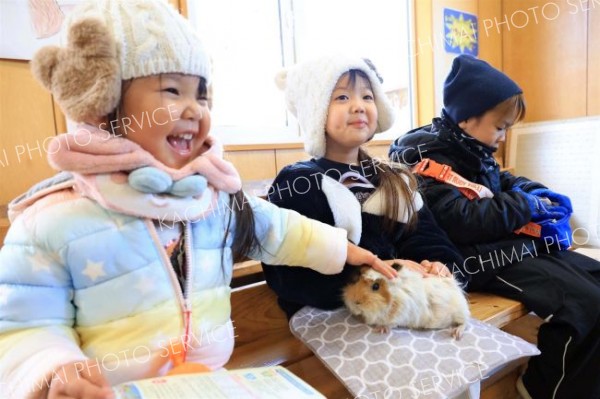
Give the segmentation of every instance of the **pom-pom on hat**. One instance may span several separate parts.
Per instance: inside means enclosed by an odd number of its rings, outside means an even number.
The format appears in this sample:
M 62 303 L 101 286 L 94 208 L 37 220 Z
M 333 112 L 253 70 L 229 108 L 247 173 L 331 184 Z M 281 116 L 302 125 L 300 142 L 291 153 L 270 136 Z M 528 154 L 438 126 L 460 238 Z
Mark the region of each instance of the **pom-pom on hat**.
M 325 131 L 327 116 L 331 95 L 340 77 L 345 73 L 352 69 L 363 71 L 368 76 L 373 92 L 378 113 L 378 124 L 376 133 L 388 130 L 394 122 L 395 114 L 392 106 L 384 92 L 378 75 L 369 62 L 361 58 L 356 58 L 340 55 L 330 55 L 295 65 L 278 73 L 275 80 L 278 87 L 284 91 L 288 110 L 297 118 L 304 138 L 305 151 L 315 157 L 321 157 L 325 155 L 326 146 Z
M 42 85 L 50 90 L 67 116 L 77 122 L 89 121 L 105 116 L 115 109 L 121 96 L 121 81 L 164 73 L 179 73 L 200 76 L 210 81 L 210 62 L 200 40 L 187 20 L 164 0 L 88 0 L 73 11 L 63 24 L 61 32 L 64 47 L 46 46 L 37 52 L 31 62 L 33 74 Z
M 451 70 L 444 83 L 443 98 L 445 111 L 452 119 L 457 124 L 471 117 L 479 116 L 504 101 L 518 94 L 522 94 L 522 89 L 506 75 L 486 62 L 467 55 L 460 55 L 454 59 Z

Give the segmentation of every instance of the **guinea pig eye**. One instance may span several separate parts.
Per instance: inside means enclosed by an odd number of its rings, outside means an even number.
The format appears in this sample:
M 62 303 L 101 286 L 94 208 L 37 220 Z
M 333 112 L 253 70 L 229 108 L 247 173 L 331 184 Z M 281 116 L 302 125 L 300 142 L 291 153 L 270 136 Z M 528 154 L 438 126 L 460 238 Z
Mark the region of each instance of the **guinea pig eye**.
M 378 282 L 376 282 L 372 284 L 372 290 L 375 291 L 379 290 L 380 286 Z

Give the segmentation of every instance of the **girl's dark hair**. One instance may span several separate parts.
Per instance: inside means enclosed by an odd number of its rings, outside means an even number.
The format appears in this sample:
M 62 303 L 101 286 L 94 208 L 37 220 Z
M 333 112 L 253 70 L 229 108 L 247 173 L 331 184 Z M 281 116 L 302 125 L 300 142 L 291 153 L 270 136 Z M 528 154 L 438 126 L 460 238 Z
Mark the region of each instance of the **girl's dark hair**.
M 123 105 L 123 99 L 124 95 L 131 85 L 133 79 L 130 79 L 122 81 L 121 86 L 121 95 L 118 103 L 115 109 L 106 116 L 108 124 L 106 129 L 103 129 L 113 135 L 117 135 L 119 133 L 118 129 L 120 125 L 121 114 Z M 113 121 L 120 122 L 115 126 L 113 125 Z
M 418 217 L 414 202 L 414 196 L 418 191 L 418 183 L 413 173 L 405 166 L 401 164 L 375 161 L 366 151 L 360 148 L 358 158 L 360 165 L 373 165 L 376 170 L 376 179 L 378 180 L 377 191 L 380 191 L 384 199 L 384 203 L 383 214 L 385 215 L 383 227 L 386 232 L 393 233 L 397 220 L 401 220 L 403 216 L 399 212 L 408 212 L 407 226 L 409 231 L 414 229 L 416 225 Z M 406 209 L 400 209 L 399 203 L 406 203 Z M 404 201 L 399 201 L 399 199 L 404 199 Z
M 363 149 L 359 147 L 358 162 L 362 165 L 372 165 L 375 169 L 377 184 L 377 191 L 380 191 L 385 201 L 383 212 L 385 216 L 383 224 L 384 230 L 391 233 L 393 232 L 397 221 L 402 219 L 400 212 L 408 212 L 408 218 L 407 225 L 409 230 L 413 229 L 416 225 L 417 221 L 417 214 L 413 196 L 418 190 L 418 184 L 416 179 L 412 172 L 405 166 L 398 163 L 382 162 L 376 161 Z M 353 88 L 359 76 L 368 83 L 369 87 L 373 92 L 371 83 L 366 73 L 361 70 L 352 69 L 347 72 L 348 78 L 348 86 Z M 406 209 L 400 209 L 399 204 L 402 202 L 406 203 Z M 377 74 L 373 66 L 368 63 L 369 67 Z M 399 199 L 404 199 L 404 201 L 399 201 Z
M 352 69 L 347 72 L 343 74 L 340 78 L 346 75 L 348 76 L 348 86 L 349 88 L 353 88 L 356 84 L 357 78 L 361 78 L 367 82 L 370 89 L 372 90 L 372 86 L 370 80 L 368 76 L 364 71 L 357 69 Z
M 251 207 L 246 200 L 245 195 L 242 190 L 230 196 L 230 207 L 231 211 L 230 216 L 235 214 L 235 226 L 234 237 L 231 250 L 232 254 L 233 262 L 238 262 L 245 259 L 246 255 L 257 248 L 260 248 L 258 239 L 255 232 L 255 223 L 254 214 Z M 113 135 L 118 133 L 110 122 L 120 120 L 122 109 L 122 102 L 120 101 L 117 107 L 107 116 L 109 124 L 107 130 Z M 208 89 L 206 79 L 200 76 L 197 92 L 198 98 L 208 98 Z M 122 81 L 121 99 L 130 86 L 132 80 Z M 232 220 L 231 216 L 228 221 L 226 230 L 223 239 L 224 245 L 231 228 Z M 116 127 L 120 126 L 119 122 Z M 211 103 L 209 98 L 209 104 Z
M 246 200 L 243 190 L 238 192 L 230 196 L 230 208 L 233 215 L 234 213 L 236 222 L 233 243 L 231 247 L 233 262 L 239 262 L 245 259 L 250 252 L 260 247 L 258 239 L 255 232 L 255 221 L 254 214 L 251 207 Z M 232 218 L 230 217 L 228 222 L 223 241 L 224 245 L 231 226 Z

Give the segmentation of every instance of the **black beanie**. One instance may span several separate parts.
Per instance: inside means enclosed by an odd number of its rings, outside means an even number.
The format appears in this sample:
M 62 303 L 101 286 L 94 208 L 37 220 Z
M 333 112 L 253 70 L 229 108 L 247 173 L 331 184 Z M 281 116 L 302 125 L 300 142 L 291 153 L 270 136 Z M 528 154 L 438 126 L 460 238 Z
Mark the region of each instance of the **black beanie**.
M 471 117 L 479 116 L 504 101 L 518 94 L 522 94 L 522 89 L 506 75 L 482 60 L 466 55 L 460 55 L 453 60 L 452 68 L 444 83 L 443 99 L 445 111 L 452 119 L 457 124 Z

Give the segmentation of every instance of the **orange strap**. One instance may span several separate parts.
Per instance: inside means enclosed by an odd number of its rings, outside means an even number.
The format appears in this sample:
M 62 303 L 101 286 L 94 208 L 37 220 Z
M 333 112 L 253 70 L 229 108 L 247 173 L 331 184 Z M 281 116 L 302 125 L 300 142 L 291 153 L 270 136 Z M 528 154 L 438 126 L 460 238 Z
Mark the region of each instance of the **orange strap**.
M 489 193 L 489 189 L 482 185 L 474 183 L 464 178 L 455 172 L 453 172 L 451 167 L 447 165 L 438 163 L 430 159 L 425 158 L 414 167 L 413 172 L 420 175 L 434 178 L 438 181 L 450 184 L 458 188 L 460 192 L 470 200 L 486 197 L 485 192 Z
M 458 188 L 461 193 L 470 200 L 487 197 L 483 194 L 490 191 L 485 186 L 469 181 L 453 171 L 451 167 L 447 165 L 438 163 L 428 158 L 425 158 L 413 168 L 413 172 L 419 175 L 433 178 L 437 181 L 449 184 Z M 530 222 L 515 231 L 516 234 L 524 234 L 536 237 L 541 237 L 541 226 L 532 222 Z
M 513 232 L 516 234 L 523 234 L 531 236 L 538 238 L 541 237 L 541 227 L 540 225 L 533 222 L 528 222 L 527 224 L 518 229 Z

